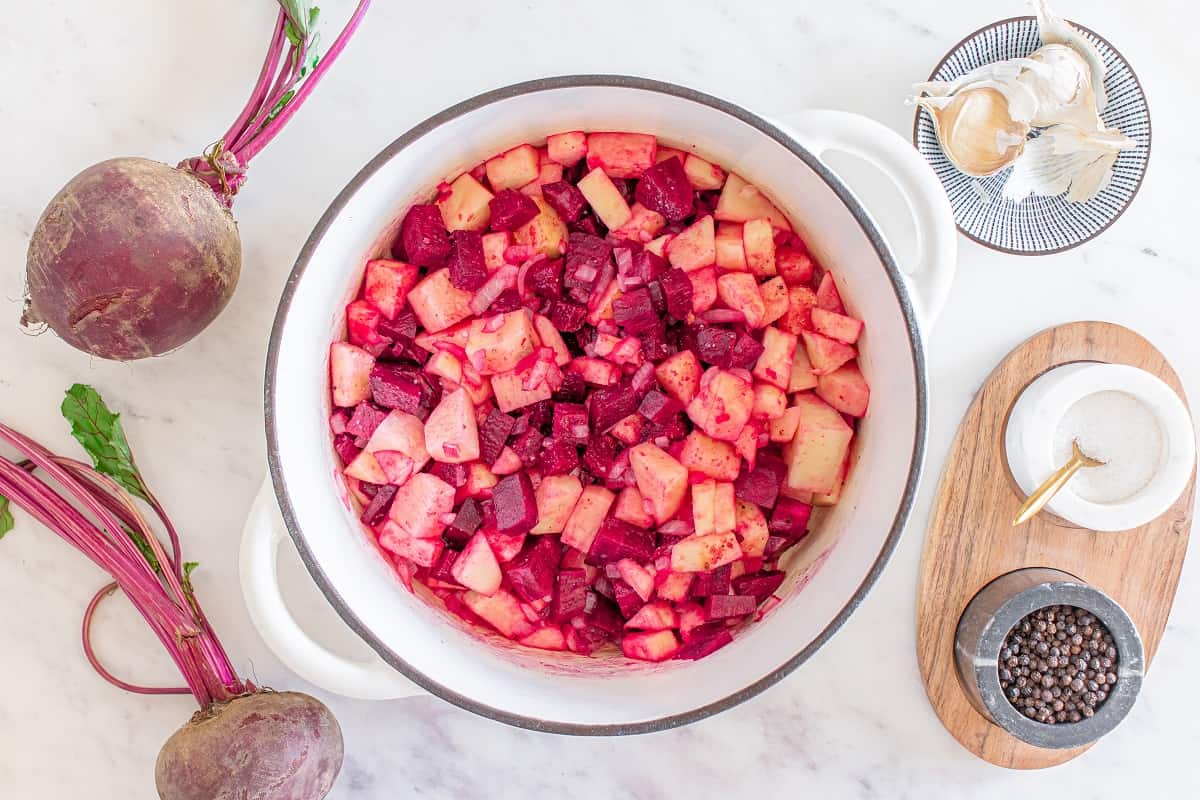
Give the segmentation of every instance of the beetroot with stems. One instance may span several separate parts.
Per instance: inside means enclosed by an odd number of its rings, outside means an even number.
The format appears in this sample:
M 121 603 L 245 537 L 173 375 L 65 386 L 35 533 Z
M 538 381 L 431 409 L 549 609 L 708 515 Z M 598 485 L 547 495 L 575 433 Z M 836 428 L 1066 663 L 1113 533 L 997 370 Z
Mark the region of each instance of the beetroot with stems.
M 241 240 L 230 209 L 252 159 L 280 132 L 334 63 L 367 10 L 370 0 L 360 0 L 348 23 L 326 54 L 318 60 L 314 45 L 316 9 L 299 0 L 282 0 L 264 66 L 249 101 L 230 128 L 203 156 L 185 160 L 176 167 L 143 158 L 115 158 L 93 165 L 72 178 L 52 199 L 33 230 L 27 254 L 26 300 L 21 322 L 28 326 L 47 325 L 69 344 L 92 355 L 115 360 L 131 360 L 161 355 L 182 345 L 204 330 L 222 311 L 234 292 L 241 270 Z
M 120 421 L 92 388 L 77 384 L 68 391 L 61 410 L 96 466 L 59 456 L 0 422 L 0 440 L 18 451 L 23 462 L 0 457 L 0 535 L 13 525 L 6 506 L 14 503 L 88 557 L 114 579 L 94 596 L 84 615 L 82 633 L 84 653 L 99 675 L 119 688 L 138 694 L 192 694 L 200 708 L 195 715 L 169 738 L 159 752 L 155 770 L 156 787 L 161 800 L 213 800 L 217 798 L 319 800 L 328 794 L 343 764 L 343 742 L 340 727 L 327 706 L 303 693 L 266 691 L 239 677 L 199 604 L 190 578 L 197 564 L 183 561 L 178 533 L 162 506 L 147 486 L 130 452 Z M 131 602 L 171 656 L 187 686 L 144 688 L 113 676 L 98 659 L 91 643 L 91 622 L 100 603 L 119 588 Z M 164 547 L 142 511 L 148 506 L 170 541 Z

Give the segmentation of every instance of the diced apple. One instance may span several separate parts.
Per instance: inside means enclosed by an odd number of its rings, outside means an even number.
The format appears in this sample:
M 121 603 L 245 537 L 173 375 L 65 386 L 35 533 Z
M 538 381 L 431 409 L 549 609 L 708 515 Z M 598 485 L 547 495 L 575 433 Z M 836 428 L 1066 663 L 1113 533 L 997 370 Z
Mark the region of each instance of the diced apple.
M 672 657 L 680 650 L 680 645 L 673 631 L 669 630 L 660 630 L 626 634 L 621 641 L 622 653 L 629 658 L 653 662 L 662 662 Z
M 658 143 L 653 135 L 623 132 L 600 132 L 587 135 L 587 166 L 591 169 L 603 169 L 606 174 L 615 178 L 640 178 L 645 170 L 656 164 L 655 157 Z
M 536 534 L 561 533 L 583 491 L 582 485 L 578 478 L 570 474 L 548 476 L 543 478 L 536 491 L 536 497 L 538 512 L 538 522 L 529 533 Z
M 701 365 L 692 350 L 682 350 L 665 359 L 655 367 L 655 376 L 658 382 L 669 395 L 685 406 L 690 403 L 698 391 L 701 377 Z
M 512 244 L 512 237 L 510 231 L 496 231 L 482 235 L 482 242 L 486 269 L 491 273 L 505 266 L 504 253 Z
M 375 363 L 375 357 L 361 348 L 344 341 L 333 342 L 330 348 L 330 364 L 333 404 L 342 407 L 351 407 L 371 398 L 370 373 Z
M 734 447 L 739 456 L 746 461 L 748 468 L 753 469 L 757 459 L 761 429 L 755 422 L 751 421 L 742 429 L 734 443 Z
M 755 277 L 748 273 L 733 272 L 722 275 L 717 281 L 718 297 L 728 308 L 742 312 L 748 327 L 753 329 L 763 326 L 766 312 L 762 297 Z
M 700 429 L 713 438 L 728 441 L 734 441 L 750 417 L 753 406 L 753 391 L 751 383 L 733 372 L 711 366 L 702 376 L 698 392 L 686 409 L 688 416 Z
M 818 396 L 838 411 L 854 417 L 864 417 L 869 403 L 870 389 L 857 364 L 849 363 L 831 373 L 819 376 L 816 391 Z
M 693 313 L 698 314 L 711 308 L 716 302 L 718 294 L 716 271 L 712 266 L 686 273 L 692 284 L 692 307 Z
M 537 178 L 519 189 L 520 193 L 533 197 L 543 197 L 542 187 L 547 184 L 561 181 L 563 177 L 563 165 L 543 160 L 540 164 Z
M 705 215 L 680 233 L 668 243 L 665 249 L 666 255 L 671 265 L 689 272 L 713 265 L 716 259 L 714 219 L 711 215 Z
M 425 440 L 425 426 L 417 416 L 393 409 L 372 434 L 364 448 L 365 452 L 372 453 L 379 451 L 393 451 L 402 453 L 412 459 L 414 472 L 419 472 L 428 462 L 430 457 Z
M 470 305 L 473 294 L 457 288 L 451 283 L 448 269 L 441 269 L 428 275 L 409 292 L 408 301 L 421 325 L 430 333 L 436 333 L 452 326 L 472 316 Z
M 788 231 L 793 230 L 786 217 L 762 193 L 758 188 L 748 183 L 735 173 L 729 173 L 720 196 L 714 213 L 717 219 L 722 221 L 745 222 L 758 218 L 765 218 L 776 228 Z
M 646 604 L 625 623 L 625 628 L 655 631 L 675 629 L 678 625 L 678 616 L 669 602 L 655 602 Z
M 615 565 L 620 576 L 635 592 L 643 602 L 648 601 L 653 593 L 654 587 L 654 575 L 648 570 L 637 562 L 629 558 L 622 558 Z
M 555 353 L 555 363 L 559 366 L 565 366 L 570 363 L 572 356 L 560 333 L 549 319 L 541 315 L 535 315 L 533 320 L 535 331 L 543 346 L 550 347 Z
M 811 493 L 808 501 L 814 506 L 823 507 L 827 507 L 835 505 L 840 501 L 842 493 L 848 473 L 849 467 L 849 454 L 846 461 L 843 465 L 840 477 L 834 489 L 826 493 Z
M 651 442 L 644 442 L 630 449 L 630 462 L 638 488 L 649 510 L 653 514 L 656 524 L 662 524 L 676 514 L 688 489 L 688 471 L 675 458 Z
M 568 366 L 569 371 L 578 373 L 590 385 L 602 387 L 612 385 L 619 382 L 622 376 L 621 370 L 613 363 L 604 359 L 585 356 L 575 357 Z
M 814 265 L 810 256 L 802 250 L 790 247 L 781 247 L 776 250 L 776 267 L 779 275 L 788 286 L 807 286 L 811 283 L 814 273 Z
M 493 191 L 498 192 L 504 189 L 517 189 L 537 179 L 539 170 L 539 159 L 537 150 L 529 144 L 522 144 L 488 160 L 485 166 L 488 181 Z
M 524 646 L 553 651 L 561 651 L 566 649 L 566 640 L 562 629 L 553 625 L 546 625 L 517 640 Z
M 757 277 L 770 277 L 777 273 L 776 264 L 774 234 L 770 221 L 766 219 L 754 219 L 744 223 L 743 230 L 743 244 L 748 270 Z
M 459 493 L 462 498 L 482 496 L 486 493 L 490 494 L 490 489 L 498 483 L 498 475 L 481 462 L 473 462 L 468 465 L 467 479 L 465 485 L 459 489 Z M 516 461 L 520 462 L 519 457 L 509 449 Z M 501 460 L 497 459 L 497 465 Z
M 787 313 L 788 307 L 788 290 L 786 285 L 780 277 L 777 276 L 759 285 L 759 289 L 764 305 L 764 325 L 770 325 Z
M 433 354 L 426 363 L 424 370 L 430 374 L 455 384 L 461 383 L 463 379 L 462 362 L 448 350 L 441 350 Z
M 455 488 L 430 473 L 416 473 L 397 490 L 388 516 L 412 538 L 435 538 L 440 536 L 446 527 L 441 518 L 453 510 Z
M 641 243 L 646 243 L 654 239 L 666 224 L 665 218 L 657 212 L 647 208 L 636 201 L 631 208 L 631 215 L 627 222 L 611 232 L 613 235 Z
M 818 376 L 829 374 L 856 357 L 857 353 L 854 347 L 814 332 L 804 331 L 802 336 L 813 373 Z
M 532 379 L 532 365 L 522 369 L 496 374 L 491 377 L 491 386 L 496 398 L 497 405 L 501 411 L 507 413 L 543 400 L 550 399 L 554 390 L 548 381 L 544 380 L 531 384 L 531 388 L 524 388 Z
M 692 186 L 698 190 L 704 191 L 721 189 L 724 185 L 726 180 L 726 173 L 722 168 L 694 154 L 688 154 L 683 163 L 685 173 Z
M 613 516 L 618 519 L 640 528 L 647 529 L 653 525 L 654 519 L 652 515 L 646 511 L 641 493 L 636 486 L 627 486 L 620 492 L 612 509 Z
M 681 540 L 674 545 L 671 552 L 671 570 L 677 572 L 704 572 L 712 570 L 742 558 L 743 554 L 734 532 L 696 536 Z
M 474 407 L 466 391 L 461 388 L 444 396 L 425 422 L 425 441 L 430 456 L 436 461 L 455 464 L 477 460 L 480 455 L 480 446 Z
M 691 490 L 692 511 L 694 531 L 697 536 L 704 536 L 716 534 L 716 481 L 709 479 L 692 485 Z
M 372 454 L 387 478 L 386 482 L 395 485 L 404 485 L 414 472 L 414 461 L 404 453 L 390 450 L 379 450 Z
M 667 244 L 674 238 L 674 234 L 664 234 L 646 244 L 645 249 L 664 259 L 665 257 L 665 249 Z
M 743 242 L 743 227 L 741 223 L 721 222 L 716 226 L 715 241 L 715 263 L 719 268 L 730 271 L 747 271 L 748 267 Z
M 472 536 L 451 567 L 451 574 L 458 583 L 482 595 L 489 596 L 495 594 L 501 585 L 502 575 L 498 562 L 484 534 L 480 530 Z
M 717 482 L 715 488 L 715 509 L 714 524 L 715 532 L 719 534 L 734 532 L 736 527 L 735 508 L 735 488 L 732 482 Z
M 812 318 L 814 329 L 819 333 L 830 338 L 852 345 L 857 342 L 863 329 L 863 325 L 861 321 L 845 315 L 823 309 L 819 307 L 812 310 Z
M 585 553 L 589 551 L 603 521 L 615 499 L 615 494 L 601 486 L 593 484 L 584 488 L 563 528 L 561 539 L 562 543 Z
M 790 442 L 794 437 L 799 424 L 801 412 L 799 408 L 792 406 L 787 409 L 781 417 L 769 421 L 768 428 L 770 441 L 780 443 Z
M 416 284 L 419 278 L 419 270 L 417 266 L 398 261 L 386 259 L 376 259 L 367 262 L 364 280 L 364 298 L 389 319 L 394 319 L 404 306 L 409 292 Z
M 644 426 L 644 418 L 634 412 L 621 420 L 609 430 L 609 434 L 626 445 L 631 446 L 637 443 L 640 439 L 642 430 Z
M 763 555 L 769 534 L 768 524 L 762 511 L 754 504 L 739 500 L 735 504 L 735 532 L 739 539 L 741 548 L 744 556 L 756 558 Z
M 754 397 L 753 416 L 760 417 L 770 420 L 783 416 L 787 406 L 787 396 L 783 389 L 768 383 L 756 383 L 754 389 Z
M 795 490 L 827 493 L 835 489 L 841 477 L 841 472 L 854 431 L 838 411 L 812 393 L 801 393 L 795 397 L 795 407 L 799 409 L 799 420 L 794 439 L 783 449 L 788 468 L 785 483 Z
M 679 462 L 691 472 L 697 472 L 718 480 L 729 481 L 736 479 L 740 468 L 740 458 L 733 445 L 727 442 L 714 439 L 698 430 L 693 430 L 687 436 L 679 456 Z
M 491 214 L 489 203 L 494 195 L 469 173 L 464 173 L 456 178 L 449 186 L 448 191 L 436 201 L 445 226 L 448 231 L 462 230 L 483 231 L 487 228 Z
M 787 312 L 778 320 L 778 327 L 786 332 L 798 335 L 806 330 L 812 330 L 811 313 L 816 304 L 816 294 L 806 286 L 793 286 L 789 288 Z
M 516 597 L 504 590 L 497 590 L 492 595 L 470 591 L 464 593 L 462 599 L 469 609 L 492 626 L 503 635 L 511 639 L 521 639 L 533 633 L 534 627 L 525 616 Z M 461 554 L 455 563 L 455 568 L 463 558 Z
M 523 461 L 512 448 L 505 446 L 491 467 L 491 471 L 494 476 L 503 476 L 513 474 L 523 468 Z
M 385 484 L 389 482 L 386 474 L 372 453 L 363 449 L 344 469 L 344 474 L 351 478 L 373 484 Z
M 816 388 L 818 384 L 818 377 L 812 371 L 812 366 L 805 347 L 797 347 L 786 392 L 792 393 Z
M 481 375 L 489 375 L 514 370 L 522 360 L 533 354 L 541 342 L 535 327 L 532 313 L 525 308 L 516 311 L 506 312 L 484 319 L 475 319 L 471 321 L 467 342 L 464 348 L 469 361 Z
M 632 212 L 627 203 L 607 174 L 602 170 L 597 168 L 585 175 L 576 185 L 601 221 L 611 230 L 618 229 L 629 221 L 632 216 Z
M 782 389 L 787 388 L 798 343 L 798 339 L 795 335 L 781 331 L 772 326 L 764 329 L 762 342 L 764 351 L 757 361 L 752 374 L 758 379 Z
M 831 272 L 826 272 L 822 277 L 816 293 L 818 307 L 824 310 L 845 315 L 846 311 L 834 278 Z
M 571 131 L 547 136 L 547 154 L 550 159 L 566 167 L 572 166 L 585 157 L 587 152 L 587 135 L 581 131 Z
M 527 223 L 513 231 L 513 237 L 516 243 L 531 246 L 534 252 L 542 254 L 551 259 L 557 258 L 563 254 L 566 245 L 568 234 L 567 226 L 558 214 L 542 197 L 531 197 L 539 209 L 539 214 Z
M 686 598 L 694 580 L 693 573 L 667 571 L 659 573 L 656 577 L 657 586 L 655 591 L 658 597 L 669 602 L 681 602 Z

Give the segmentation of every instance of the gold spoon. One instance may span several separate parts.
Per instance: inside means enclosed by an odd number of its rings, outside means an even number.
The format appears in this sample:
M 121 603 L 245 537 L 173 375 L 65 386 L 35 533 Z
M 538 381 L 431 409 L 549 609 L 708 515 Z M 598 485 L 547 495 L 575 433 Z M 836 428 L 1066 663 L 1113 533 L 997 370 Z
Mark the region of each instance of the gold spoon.
M 1077 438 L 1072 443 L 1072 458 L 1054 473 L 1027 498 L 1014 518 L 1012 526 L 1018 526 L 1027 521 L 1039 512 L 1070 480 L 1080 469 L 1103 466 L 1106 462 L 1088 456 L 1081 451 Z

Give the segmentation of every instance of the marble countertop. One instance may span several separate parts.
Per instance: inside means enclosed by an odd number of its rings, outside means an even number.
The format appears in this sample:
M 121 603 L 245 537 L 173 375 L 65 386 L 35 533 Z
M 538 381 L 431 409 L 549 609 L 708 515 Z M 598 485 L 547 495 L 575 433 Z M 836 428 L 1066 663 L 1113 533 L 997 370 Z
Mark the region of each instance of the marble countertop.
M 766 113 L 800 107 L 834 107 L 868 114 L 906 134 L 913 118 L 902 96 L 961 36 L 997 18 L 1027 13 L 1019 1 L 857 0 L 829 3 L 644 0 L 402 3 L 377 0 L 361 32 L 310 104 L 255 165 L 236 206 L 246 254 L 240 289 L 221 319 L 180 354 L 127 365 L 90 361 L 51 336 L 31 337 L 18 330 L 25 245 L 44 202 L 80 167 L 111 155 L 145 155 L 172 162 L 197 153 L 223 130 L 250 89 L 275 10 L 269 0 L 7 2 L 0 37 L 0 118 L 4 156 L 0 201 L 0 419 L 66 451 L 74 446 L 56 409 L 72 381 L 94 383 L 120 409 L 140 464 L 184 531 L 201 598 L 240 668 L 263 684 L 306 688 L 272 656 L 250 625 L 237 587 L 236 554 L 242 520 L 265 472 L 260 389 L 267 333 L 284 279 L 311 226 L 351 174 L 394 137 L 433 112 L 486 89 L 551 73 L 620 72 L 676 81 Z M 1133 208 L 1101 238 L 1068 253 L 1033 260 L 1000 255 L 959 239 L 959 278 L 928 348 L 934 392 L 927 476 L 908 530 L 881 581 L 842 631 L 799 671 L 748 703 L 685 729 L 629 739 L 577 739 L 520 731 L 476 717 L 431 697 L 375 704 L 326 697 L 344 725 L 348 756 L 335 798 L 679 797 L 805 795 L 839 797 L 1005 797 L 1016 791 L 1089 797 L 1194 795 L 1200 792 L 1200 705 L 1194 683 L 1200 652 L 1200 576 L 1195 554 L 1186 564 L 1170 625 L 1137 706 L 1122 726 L 1077 761 L 1037 775 L 1011 772 L 977 761 L 944 732 L 926 701 L 914 656 L 914 589 L 922 537 L 936 478 L 960 416 L 993 364 L 1018 342 L 1048 325 L 1084 318 L 1112 320 L 1138 329 L 1172 359 L 1194 401 L 1200 397 L 1200 266 L 1188 192 L 1200 181 L 1194 82 L 1200 61 L 1189 35 L 1200 13 L 1182 0 L 1160 2 L 1059 0 L 1058 9 L 1108 37 L 1134 65 L 1148 93 L 1156 131 L 1149 173 Z M 50 534 L 23 519 L 0 546 L 0 791 L 5 799 L 152 798 L 152 762 L 161 743 L 191 712 L 187 698 L 140 698 L 120 693 L 90 672 L 77 643 L 81 611 L 104 577 Z M 99 651 L 118 673 L 146 682 L 170 680 L 171 666 L 133 613 L 117 601 L 99 615 Z M 347 650 L 362 646 L 340 626 L 291 553 L 284 564 L 289 595 L 308 623 Z M 902 257 L 909 248 L 894 193 L 857 163 L 834 161 L 877 211 Z M 350 0 L 326 0 L 327 25 L 344 19 Z

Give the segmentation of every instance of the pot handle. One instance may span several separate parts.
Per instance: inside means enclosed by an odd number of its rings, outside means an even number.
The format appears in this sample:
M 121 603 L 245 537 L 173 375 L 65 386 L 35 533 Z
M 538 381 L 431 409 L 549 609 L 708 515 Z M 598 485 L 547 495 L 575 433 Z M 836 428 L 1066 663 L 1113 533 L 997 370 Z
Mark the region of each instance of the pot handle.
M 819 158 L 829 151 L 841 151 L 861 158 L 882 171 L 896 186 L 904 197 L 915 224 L 917 249 L 916 263 L 907 269 L 901 268 L 909 288 L 915 316 L 923 333 L 929 333 L 947 301 L 956 268 L 957 252 L 957 233 L 951 206 L 943 188 L 933 171 L 911 144 L 882 123 L 855 113 L 830 110 L 807 110 L 776 115 L 780 126 Z
M 307 681 L 329 692 L 356 699 L 385 700 L 425 694 L 423 690 L 376 656 L 367 661 L 356 661 L 335 654 L 312 639 L 300 626 L 287 608 L 279 583 L 276 558 L 279 546 L 288 536 L 268 478 L 264 483 L 253 504 L 244 529 L 240 551 L 240 575 L 243 594 L 252 623 L 274 654 L 289 668 Z

